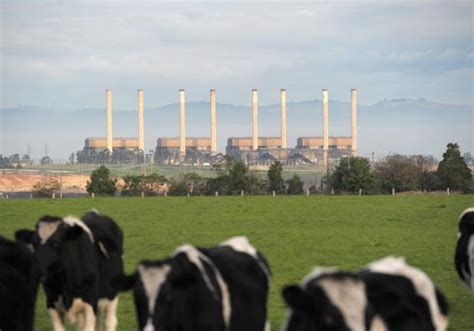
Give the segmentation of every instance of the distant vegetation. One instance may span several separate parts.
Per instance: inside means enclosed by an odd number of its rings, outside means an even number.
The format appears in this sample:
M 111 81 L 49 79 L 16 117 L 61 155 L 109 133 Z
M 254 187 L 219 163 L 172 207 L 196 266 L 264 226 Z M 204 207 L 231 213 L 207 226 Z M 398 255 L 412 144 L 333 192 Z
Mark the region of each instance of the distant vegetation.
M 433 159 L 429 157 L 418 156 L 410 157 L 396 154 L 387 156 L 372 166 L 367 158 L 357 157 L 342 158 L 335 168 L 318 182 L 306 189 L 311 193 L 356 194 L 385 194 L 415 191 L 428 192 L 448 189 L 466 193 L 474 193 L 474 184 L 471 172 L 461 156 L 458 145 L 450 143 L 436 171 L 433 171 Z M 270 167 L 265 178 L 249 168 L 242 162 L 227 158 L 223 164 L 215 165 L 217 177 L 204 177 L 194 172 L 176 175 L 168 178 L 155 173 L 147 176 L 143 175 L 127 175 L 123 177 L 123 184 L 117 186 L 117 179 L 112 176 L 108 168 L 101 166 L 92 173 L 91 178 L 87 185 L 87 192 L 101 195 L 113 195 L 119 192 L 124 196 L 138 196 L 142 195 L 151 196 L 167 193 L 173 196 L 228 195 L 301 194 L 305 192 L 304 183 L 296 173 L 286 182 L 283 178 L 283 168 L 280 162 L 274 162 Z

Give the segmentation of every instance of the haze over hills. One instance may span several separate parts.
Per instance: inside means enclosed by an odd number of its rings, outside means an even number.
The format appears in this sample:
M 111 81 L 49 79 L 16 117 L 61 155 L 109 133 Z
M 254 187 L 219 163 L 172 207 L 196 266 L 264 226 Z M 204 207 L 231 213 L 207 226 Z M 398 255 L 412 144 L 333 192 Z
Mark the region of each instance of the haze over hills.
M 421 99 L 408 99 L 402 98 L 382 101 L 371 105 L 358 105 L 359 155 L 369 156 L 372 151 L 378 156 L 390 153 L 417 154 L 430 154 L 440 158 L 448 142 L 458 142 L 462 152 L 474 152 L 473 142 L 474 138 L 474 106 L 442 104 Z M 1 135 L 1 154 L 26 153 L 28 145 L 31 145 L 32 157 L 37 159 L 44 155 L 44 144 L 48 145 L 49 155 L 55 160 L 66 160 L 72 152 L 82 149 L 86 137 L 105 137 L 105 109 L 93 109 L 67 110 L 20 106 L 16 108 L 0 109 Z M 287 103 L 288 145 L 294 147 L 297 136 L 317 136 L 322 134 L 322 107 L 321 100 L 316 99 Z M 217 130 L 219 151 L 225 152 L 226 138 L 234 136 L 251 136 L 251 106 L 217 103 Z M 145 123 L 145 150 L 155 149 L 157 137 L 178 136 L 178 103 L 157 107 L 147 108 L 145 103 L 144 117 Z M 186 103 L 186 125 L 187 136 L 209 136 L 209 103 L 204 101 Z M 334 100 L 329 102 L 329 125 L 330 135 L 350 135 L 350 103 Z M 259 106 L 259 136 L 280 136 L 280 104 L 271 104 Z M 137 114 L 136 110 L 113 109 L 113 135 L 117 137 L 122 136 L 137 136 Z

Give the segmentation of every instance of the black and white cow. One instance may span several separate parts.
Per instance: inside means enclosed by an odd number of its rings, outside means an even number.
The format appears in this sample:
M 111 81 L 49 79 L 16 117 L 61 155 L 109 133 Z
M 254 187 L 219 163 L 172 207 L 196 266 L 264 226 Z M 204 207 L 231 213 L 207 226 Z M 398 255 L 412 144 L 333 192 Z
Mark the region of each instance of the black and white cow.
M 238 330 L 259 331 L 270 329 L 267 320 L 267 302 L 270 280 L 270 270 L 266 260 L 249 242 L 246 237 L 233 237 L 214 248 L 199 248 L 189 245 L 180 246 L 172 256 L 160 261 L 144 261 L 140 262 L 135 273 L 116 280 L 116 285 L 123 290 L 133 289 L 139 327 L 145 331 L 200 331 L 234 331 Z
M 36 298 L 40 275 L 38 266 L 34 256 L 26 245 L 6 239 L 0 236 L 0 330 L 21 331 L 29 331 L 33 330 L 34 313 Z
M 71 216 L 63 218 L 51 216 L 44 216 L 38 220 L 35 231 L 27 230 L 18 230 L 15 235 L 18 240 L 33 244 L 36 256 L 41 272 L 41 280 L 46 294 L 48 311 L 55 331 L 64 331 L 64 313 L 70 323 L 76 323 L 80 330 L 95 330 L 97 323 L 98 329 L 115 330 L 117 325 L 116 310 L 118 302 L 118 292 L 110 286 L 111 278 L 123 274 L 123 234 L 117 224 L 110 218 L 94 211 L 85 215 L 80 219 Z
M 444 297 L 424 272 L 408 265 L 400 258 L 388 257 L 371 264 L 359 272 L 346 272 L 331 268 L 317 268 L 305 278 L 301 286 L 297 285 L 286 286 L 283 291 L 283 296 L 290 310 L 283 330 L 294 331 L 327 330 L 358 330 L 383 331 L 387 330 L 408 331 L 414 330 L 421 331 L 425 330 L 436 331 L 446 330 L 448 325 L 447 314 L 447 303 Z
M 463 282 L 474 292 L 474 208 L 467 209 L 461 214 L 459 222 L 459 232 L 455 255 L 455 265 L 457 273 Z

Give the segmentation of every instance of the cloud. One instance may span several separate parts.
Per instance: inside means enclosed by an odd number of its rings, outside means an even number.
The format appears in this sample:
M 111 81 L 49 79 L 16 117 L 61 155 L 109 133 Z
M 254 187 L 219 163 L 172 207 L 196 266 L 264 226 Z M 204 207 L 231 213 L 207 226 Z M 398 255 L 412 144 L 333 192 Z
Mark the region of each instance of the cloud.
M 160 104 L 176 101 L 176 88 L 184 86 L 191 92 L 187 99 L 204 99 L 203 91 L 212 87 L 218 88 L 225 102 L 242 103 L 241 98 L 247 96 L 249 89 L 257 87 L 265 91 L 261 98 L 262 102 L 274 102 L 280 87 L 287 87 L 291 96 L 301 99 L 319 97 L 321 87 L 331 87 L 333 97 L 345 98 L 349 87 L 367 88 L 361 95 L 361 102 L 370 103 L 392 95 L 414 97 L 413 93 L 438 101 L 458 103 L 472 103 L 472 80 L 462 81 L 473 70 L 473 35 L 472 2 L 416 2 L 394 1 L 373 2 L 259 3 L 210 2 L 206 3 L 181 3 L 108 1 L 104 2 L 86 1 L 78 2 L 52 1 L 47 4 L 35 1 L 8 1 L 1 4 L 2 18 L 1 46 L 3 107 L 19 104 L 57 104 L 68 109 L 72 104 L 86 107 L 97 106 L 97 95 L 109 86 L 120 90 L 119 95 L 140 87 L 153 91 L 147 101 Z M 124 108 L 134 106 L 134 100 L 119 99 Z M 447 94 L 438 93 L 442 89 L 452 91 Z

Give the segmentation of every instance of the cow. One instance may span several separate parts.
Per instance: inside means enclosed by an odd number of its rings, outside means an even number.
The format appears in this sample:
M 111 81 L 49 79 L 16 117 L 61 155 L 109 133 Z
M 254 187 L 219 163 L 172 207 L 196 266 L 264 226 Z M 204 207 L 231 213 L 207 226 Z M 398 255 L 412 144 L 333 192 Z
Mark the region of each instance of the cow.
M 455 267 L 458 275 L 468 288 L 470 288 L 474 293 L 474 207 L 465 210 L 461 215 L 459 219 L 459 228 L 458 239 L 455 254 Z
M 283 288 L 282 295 L 290 310 L 282 330 L 289 331 L 335 330 L 400 331 L 443 331 L 447 329 L 448 321 L 447 317 L 448 308 L 446 299 L 424 272 L 408 265 L 402 258 L 387 257 L 370 264 L 365 268 L 357 272 L 342 271 L 335 268 L 317 268 L 304 279 L 302 285 L 289 285 Z
M 117 325 L 116 310 L 118 302 L 118 291 L 110 286 L 112 277 L 123 274 L 123 233 L 116 223 L 110 218 L 100 214 L 95 210 L 84 215 L 81 219 L 70 216 L 63 218 L 52 216 L 44 216 L 38 220 L 35 230 L 18 230 L 15 235 L 17 240 L 32 244 L 34 249 L 41 273 L 41 281 L 46 294 L 47 306 L 54 331 L 64 331 L 64 314 L 71 324 L 77 324 L 79 330 L 87 331 L 104 328 L 108 331 L 114 331 Z
M 198 331 L 202 330 L 209 331 L 258 331 L 269 330 L 267 319 L 267 304 L 271 275 L 269 266 L 264 256 L 251 245 L 246 237 L 239 236 L 231 238 L 215 247 L 209 248 L 199 248 L 188 244 L 178 247 L 172 256 L 158 261 L 144 260 L 139 263 L 135 272 L 130 275 L 124 275 L 115 279 L 114 283 L 121 291 L 133 290 L 135 304 L 139 329 L 146 331 Z
M 0 236 L 0 330 L 21 331 L 33 331 L 35 305 L 40 276 L 39 269 L 34 256 L 25 244 L 6 239 Z

